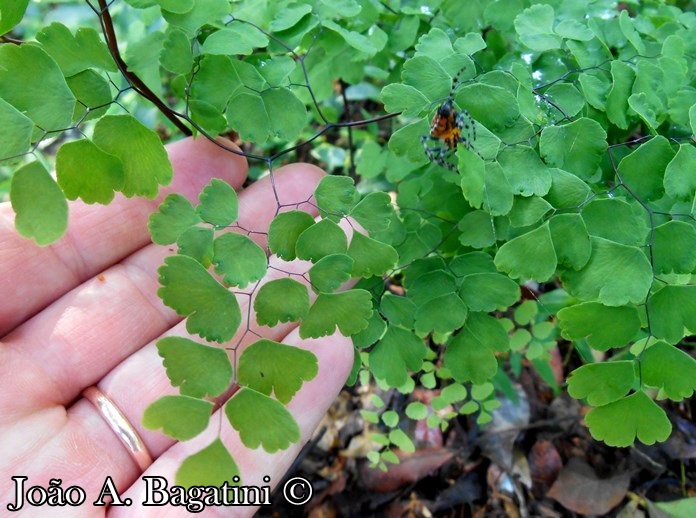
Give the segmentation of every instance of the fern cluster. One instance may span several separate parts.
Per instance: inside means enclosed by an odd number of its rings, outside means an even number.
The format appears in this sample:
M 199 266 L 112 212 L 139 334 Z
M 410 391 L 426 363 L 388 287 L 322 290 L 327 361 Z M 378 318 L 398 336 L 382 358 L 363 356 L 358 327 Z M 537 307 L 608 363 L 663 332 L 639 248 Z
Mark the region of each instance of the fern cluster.
M 663 441 L 670 435 L 671 423 L 656 399 L 679 401 L 692 396 L 696 383 L 696 364 L 684 339 L 696 333 L 696 146 L 696 14 L 663 3 L 559 0 L 533 4 L 525 0 L 459 1 L 290 0 L 268 3 L 249 0 L 86 1 L 98 26 L 73 30 L 56 21 L 32 33 L 23 23 L 0 46 L 0 172 L 11 178 L 10 192 L 18 232 L 46 246 L 66 231 L 69 199 L 108 204 L 115 195 L 154 197 L 173 173 L 155 129 L 212 138 L 236 132 L 253 167 L 274 169 L 309 143 L 324 161 L 353 175 L 324 177 L 310 201 L 321 215 L 316 220 L 298 207 L 309 200 L 279 203 L 263 249 L 239 223 L 236 192 L 217 178 L 202 190 L 197 207 L 178 194 L 169 195 L 149 222 L 154 243 L 178 246 L 160 269 L 160 298 L 186 319 L 186 329 L 207 343 L 166 336 L 157 345 L 169 378 L 181 393 L 152 403 L 144 423 L 184 441 L 208 426 L 214 398 L 234 388 L 224 413 L 247 447 L 275 451 L 299 440 L 299 428 L 285 406 L 318 369 L 312 353 L 265 339 L 251 340 L 252 327 L 296 323 L 304 339 L 339 332 L 354 339 L 355 359 L 350 382 L 375 383 L 409 394 L 417 385 L 440 390 L 430 406 L 410 402 L 404 414 L 444 428 L 458 415 L 473 415 L 479 424 L 486 423 L 526 358 L 548 383 L 556 385 L 548 365 L 551 349 L 566 339 L 586 363 L 567 379 L 568 393 L 592 406 L 585 420 L 594 437 L 616 446 Z M 472 116 L 476 139 L 444 151 L 433 164 L 420 142 L 432 132 L 431 121 L 444 101 Z M 233 459 L 218 439 L 182 465 L 177 482 L 188 485 L 238 473 Z M 397 461 L 392 448 L 413 449 L 395 411 L 363 413 L 382 432 L 373 436 L 380 449 L 369 455 L 374 464 Z M 1 3 L 0 34 L 22 21 L 28 1 Z M 41 144 L 62 133 L 78 138 L 61 144 L 55 159 L 55 179 Z M 247 298 L 251 321 L 244 320 L 239 300 Z

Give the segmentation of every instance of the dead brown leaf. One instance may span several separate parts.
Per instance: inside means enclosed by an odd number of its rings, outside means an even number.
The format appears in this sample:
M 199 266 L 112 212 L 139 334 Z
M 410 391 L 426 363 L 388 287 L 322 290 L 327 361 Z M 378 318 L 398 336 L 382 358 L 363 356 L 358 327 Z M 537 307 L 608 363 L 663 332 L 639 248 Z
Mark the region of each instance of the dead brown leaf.
M 408 484 L 416 482 L 433 472 L 453 457 L 453 453 L 443 448 L 431 448 L 417 451 L 410 455 L 399 451 L 400 465 L 390 465 L 388 470 L 384 472 L 376 468 L 370 468 L 366 463 L 361 471 L 362 484 L 369 490 L 379 492 L 388 492 L 393 491 Z
M 631 472 L 625 472 L 609 478 L 602 479 L 598 478 L 592 467 L 582 458 L 576 457 L 571 459 L 561 471 L 556 481 L 548 492 L 548 496 L 556 500 L 568 509 L 584 515 L 603 515 L 618 505 L 625 497 L 628 489 L 631 476 Z
M 536 482 L 545 486 L 551 485 L 556 479 L 560 470 L 562 469 L 562 461 L 560 455 L 552 442 L 547 440 L 538 440 L 532 447 L 529 457 L 529 463 L 532 479 Z

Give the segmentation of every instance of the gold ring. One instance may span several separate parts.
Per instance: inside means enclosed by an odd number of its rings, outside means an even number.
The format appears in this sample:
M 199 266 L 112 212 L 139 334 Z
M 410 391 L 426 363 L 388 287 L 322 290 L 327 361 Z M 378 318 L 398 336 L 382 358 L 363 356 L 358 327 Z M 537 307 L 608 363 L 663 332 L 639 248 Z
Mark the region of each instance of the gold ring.
M 140 436 L 114 402 L 94 385 L 84 390 L 82 394 L 86 399 L 92 403 L 105 420 L 115 434 L 124 445 L 142 473 L 151 465 L 153 461 Z

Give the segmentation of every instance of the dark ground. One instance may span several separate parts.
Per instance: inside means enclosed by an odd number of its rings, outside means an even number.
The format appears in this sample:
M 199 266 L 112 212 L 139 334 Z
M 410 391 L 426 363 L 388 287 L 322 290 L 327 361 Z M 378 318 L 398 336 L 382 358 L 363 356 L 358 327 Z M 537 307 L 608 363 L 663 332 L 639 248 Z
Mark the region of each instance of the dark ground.
M 363 421 L 359 409 L 369 408 L 369 390 L 363 389 L 343 392 L 288 475 L 304 477 L 312 483 L 314 495 L 310 502 L 300 508 L 289 505 L 278 490 L 274 495 L 272 508 L 262 509 L 257 516 L 361 517 L 366 516 L 403 517 L 563 517 L 567 516 L 650 517 L 696 517 L 696 432 L 694 399 L 664 406 L 674 429 L 668 441 L 651 446 L 639 444 L 630 448 L 613 448 L 592 439 L 581 418 L 588 409 L 562 391 L 556 396 L 531 368 L 525 367 L 516 388 L 520 397 L 519 406 L 507 401 L 494 413 L 494 422 L 482 427 L 476 426 L 474 417 L 459 416 L 444 432 L 426 427 L 424 421 L 415 423 L 403 416 L 403 409 L 410 400 L 397 392 L 377 392 L 388 408 L 399 412 L 406 431 L 416 444 L 416 453 L 400 455 L 402 463 L 384 472 L 370 467 L 363 454 L 373 447 L 368 435 L 379 430 Z M 437 392 L 419 388 L 410 397 L 426 403 Z M 688 498 L 693 499 L 681 503 L 690 509 L 669 510 L 658 507 L 664 503 Z M 572 368 L 558 366 L 566 374 Z

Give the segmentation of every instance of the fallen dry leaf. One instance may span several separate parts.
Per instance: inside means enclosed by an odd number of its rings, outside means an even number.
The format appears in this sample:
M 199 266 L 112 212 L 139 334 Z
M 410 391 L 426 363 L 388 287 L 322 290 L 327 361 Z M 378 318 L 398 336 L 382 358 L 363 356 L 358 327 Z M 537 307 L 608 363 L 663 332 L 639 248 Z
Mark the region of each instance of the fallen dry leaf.
M 492 412 L 493 420 L 484 429 L 477 443 L 481 448 L 484 455 L 510 472 L 514 466 L 513 447 L 521 429 L 528 425 L 530 417 L 530 406 L 526 395 L 522 389 L 516 385 L 519 401 L 515 403 L 508 399 L 501 399 L 501 406 Z
M 379 492 L 388 492 L 393 491 L 408 484 L 416 482 L 435 471 L 453 457 L 453 453 L 443 448 L 432 448 L 415 451 L 412 455 L 400 452 L 396 453 L 400 459 L 400 465 L 390 465 L 388 470 L 384 472 L 376 468 L 371 468 L 366 463 L 361 470 L 361 477 L 363 485 L 369 490 Z
M 545 486 L 551 485 L 556 479 L 559 472 L 563 467 L 560 455 L 552 442 L 547 440 L 539 440 L 533 445 L 528 459 L 532 478 L 535 482 Z
M 603 515 L 618 505 L 626 495 L 631 477 L 631 473 L 627 472 L 608 478 L 602 479 L 598 478 L 592 467 L 582 458 L 576 457 L 571 459 L 561 471 L 556 481 L 548 492 L 548 496 L 556 500 L 568 509 L 584 515 Z

